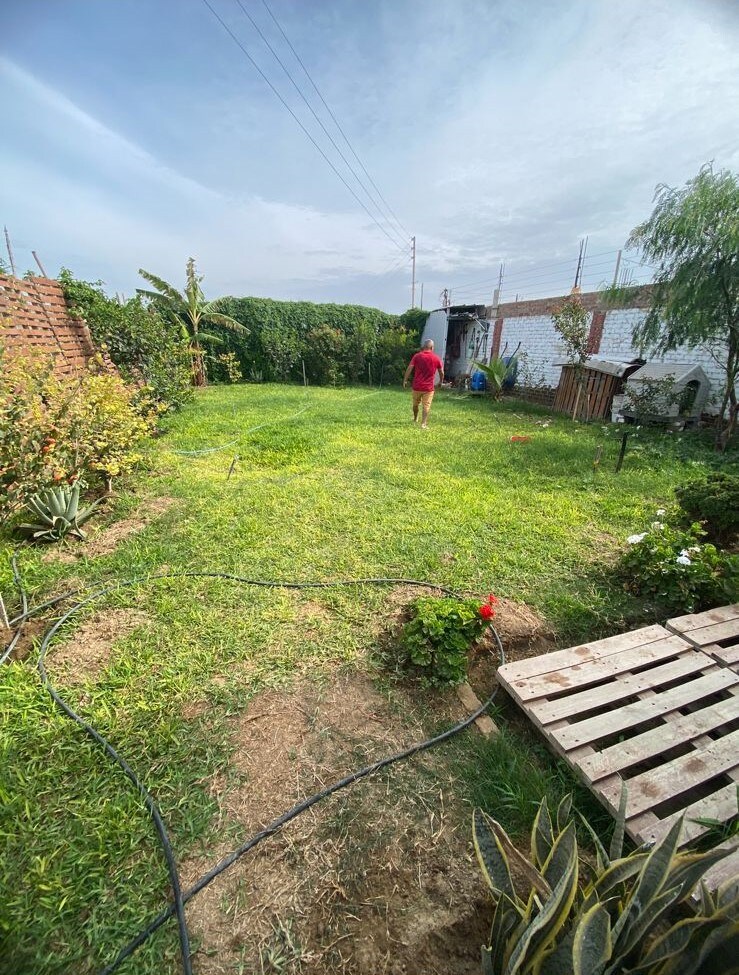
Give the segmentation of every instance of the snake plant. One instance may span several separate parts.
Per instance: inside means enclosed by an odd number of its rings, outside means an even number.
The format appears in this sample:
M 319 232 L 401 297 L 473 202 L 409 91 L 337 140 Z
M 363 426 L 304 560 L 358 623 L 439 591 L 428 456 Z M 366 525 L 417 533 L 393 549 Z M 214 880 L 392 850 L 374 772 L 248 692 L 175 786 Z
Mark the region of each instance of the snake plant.
M 482 946 L 482 975 L 680 975 L 727 975 L 739 971 L 739 877 L 711 893 L 701 884 L 699 909 L 691 914 L 676 915 L 675 908 L 686 904 L 706 871 L 728 852 L 715 850 L 703 853 L 678 851 L 682 820 L 678 820 L 656 846 L 622 855 L 625 802 L 609 852 L 586 824 L 596 846 L 595 865 L 579 856 L 575 821 L 571 816 L 571 799 L 565 798 L 552 818 L 544 798 L 532 827 L 530 856 L 518 852 L 500 824 L 478 809 L 473 813 L 473 838 L 478 861 L 495 903 L 489 946 Z
M 92 516 L 101 498 L 82 510 L 79 506 L 80 486 L 78 481 L 72 486 L 66 485 L 50 489 L 34 496 L 27 502 L 27 508 L 38 521 L 23 523 L 17 526 L 16 530 L 18 534 L 34 542 L 53 543 L 60 541 L 67 537 L 83 540 L 85 536 L 81 526 Z

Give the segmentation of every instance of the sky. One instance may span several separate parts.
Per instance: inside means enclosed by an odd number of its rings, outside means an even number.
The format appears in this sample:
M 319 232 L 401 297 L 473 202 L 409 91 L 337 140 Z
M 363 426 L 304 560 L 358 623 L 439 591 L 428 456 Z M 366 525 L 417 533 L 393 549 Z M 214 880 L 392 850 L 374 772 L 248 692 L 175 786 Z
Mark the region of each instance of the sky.
M 616 258 L 631 229 L 650 214 L 657 184 L 681 185 L 707 163 L 739 172 L 739 3 L 731 0 L 365 0 L 24 0 L 0 0 L 0 99 L 0 220 L 9 230 L 19 272 L 34 267 L 33 248 L 52 277 L 64 265 L 86 280 L 103 280 L 110 293 L 134 294 L 141 266 L 181 287 L 186 259 L 194 256 L 208 297 L 227 294 L 360 303 L 398 313 L 411 305 L 411 235 L 416 237 L 416 304 L 438 308 L 442 289 L 450 287 L 452 302 L 490 302 L 504 262 L 502 300 L 560 294 L 572 286 L 581 240 L 587 238 L 582 284 L 587 291 L 613 279 Z M 641 282 L 652 273 L 627 251 L 620 268 Z M 297 91 L 301 91 L 336 143 L 332 144 Z M 292 84 L 254 24 L 290 71 Z M 247 54 L 281 95 L 280 102 Z

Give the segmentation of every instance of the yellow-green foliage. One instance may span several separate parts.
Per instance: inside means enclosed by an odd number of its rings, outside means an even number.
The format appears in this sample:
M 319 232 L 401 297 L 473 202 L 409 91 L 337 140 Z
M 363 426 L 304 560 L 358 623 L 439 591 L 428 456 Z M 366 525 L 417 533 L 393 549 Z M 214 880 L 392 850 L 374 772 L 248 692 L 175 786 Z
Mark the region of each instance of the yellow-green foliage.
M 140 445 L 152 429 L 156 411 L 149 402 L 117 375 L 98 371 L 98 364 L 93 363 L 90 371 L 74 379 L 54 374 L 52 358 L 35 354 L 9 355 L 0 347 L 0 519 L 5 520 L 21 508 L 31 496 L 59 483 L 73 483 L 79 479 L 111 478 L 130 471 L 140 459 Z
M 553 819 L 543 799 L 532 829 L 530 858 L 519 852 L 498 822 L 476 809 L 473 820 L 474 843 L 480 867 L 493 894 L 495 905 L 489 945 L 482 947 L 482 975 L 624 975 L 639 972 L 643 975 L 725 975 L 736 970 L 736 952 L 739 945 L 739 886 L 736 879 L 712 894 L 703 887 L 700 910 L 691 917 L 679 919 L 672 913 L 677 906 L 686 902 L 709 867 L 726 855 L 726 851 L 677 852 L 683 820 L 678 820 L 662 840 L 652 848 L 622 856 L 623 821 L 621 817 L 608 854 L 593 833 L 596 850 L 595 866 L 579 857 L 574 820 L 570 816 L 570 797 L 565 797 Z

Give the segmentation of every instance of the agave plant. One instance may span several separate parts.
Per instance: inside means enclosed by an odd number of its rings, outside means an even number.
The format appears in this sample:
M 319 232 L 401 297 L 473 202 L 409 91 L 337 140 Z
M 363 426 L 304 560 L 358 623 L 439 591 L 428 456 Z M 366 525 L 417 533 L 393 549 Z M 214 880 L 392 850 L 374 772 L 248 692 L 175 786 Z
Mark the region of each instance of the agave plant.
M 580 859 L 570 797 L 565 798 L 552 819 L 545 798 L 540 805 L 531 833 L 530 857 L 523 856 L 514 846 L 500 824 L 478 809 L 473 814 L 473 837 L 478 860 L 495 902 L 489 946 L 482 946 L 483 975 L 700 975 L 726 975 L 736 971 L 739 954 L 739 880 L 735 879 L 712 893 L 701 884 L 699 910 L 676 921 L 672 909 L 688 900 L 704 874 L 727 851 L 677 852 L 683 820 L 678 820 L 658 844 L 623 856 L 625 800 L 609 852 L 585 822 L 596 846 L 595 866 Z
M 52 543 L 60 541 L 69 536 L 84 541 L 85 535 L 81 527 L 92 515 L 101 499 L 83 509 L 79 509 L 80 485 L 77 481 L 73 486 L 66 485 L 50 489 L 34 496 L 27 502 L 27 508 L 39 520 L 35 523 L 21 523 L 16 530 L 18 534 L 35 542 Z

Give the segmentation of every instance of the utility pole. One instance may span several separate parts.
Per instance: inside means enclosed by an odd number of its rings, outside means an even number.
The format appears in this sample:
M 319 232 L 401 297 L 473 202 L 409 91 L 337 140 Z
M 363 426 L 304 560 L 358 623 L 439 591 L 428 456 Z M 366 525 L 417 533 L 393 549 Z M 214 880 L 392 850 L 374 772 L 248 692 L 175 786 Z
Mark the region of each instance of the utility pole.
M 588 236 L 586 236 L 580 243 L 580 248 L 574 284 L 572 291 L 574 294 L 577 290 L 581 290 L 582 278 L 582 274 L 584 266 L 584 261 L 587 248 Z
M 502 291 L 502 284 L 503 280 L 505 263 L 501 262 L 499 271 L 498 284 L 493 293 L 492 306 L 496 311 L 500 303 L 500 298 Z
M 42 275 L 44 278 L 48 277 L 42 264 L 35 251 L 36 250 L 32 250 L 32 254 L 40 270 Z
M 12 249 L 9 235 L 8 230 L 6 225 L 4 229 L 7 251 L 11 268 L 11 272 L 14 277 L 16 276 L 16 271 Z
M 421 282 L 420 291 L 420 302 L 419 306 L 422 311 L 423 309 L 423 294 L 424 284 L 425 283 Z
M 446 309 L 450 307 L 449 288 L 444 288 L 440 295 L 440 297 L 442 304 L 442 308 Z
M 622 256 L 622 249 L 619 249 L 618 251 L 613 280 L 613 287 L 616 288 L 618 281 L 618 276 L 620 268 Z
M 412 302 L 411 307 L 415 309 L 415 289 L 416 267 L 416 238 L 414 235 L 411 239 L 412 271 Z

